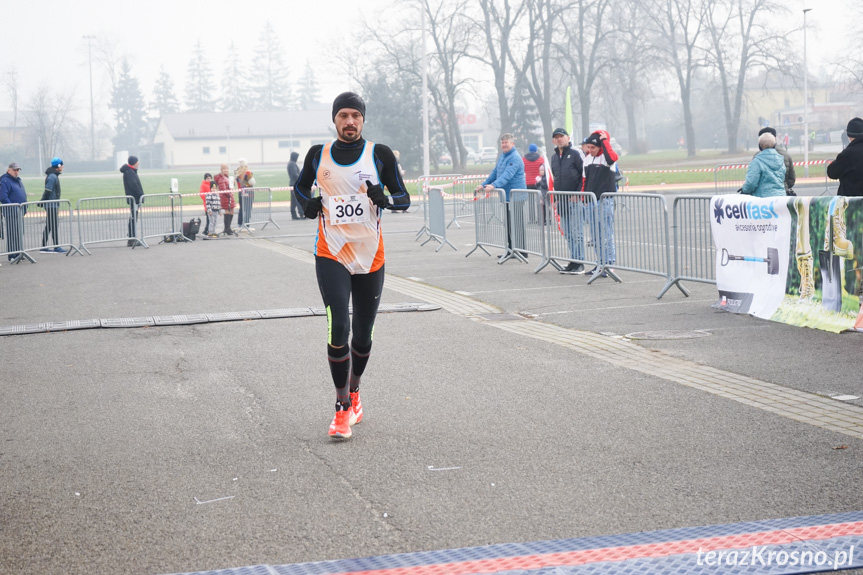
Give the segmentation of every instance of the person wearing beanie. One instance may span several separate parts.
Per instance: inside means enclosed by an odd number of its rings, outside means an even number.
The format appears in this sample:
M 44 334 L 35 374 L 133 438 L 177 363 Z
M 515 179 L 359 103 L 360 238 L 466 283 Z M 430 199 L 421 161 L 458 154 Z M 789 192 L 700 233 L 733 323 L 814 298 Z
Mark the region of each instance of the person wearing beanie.
M 290 159 L 287 165 L 287 170 L 289 178 L 289 185 L 291 188 L 291 220 L 298 220 L 303 219 L 302 209 L 294 187 L 299 177 L 300 170 L 297 161 L 299 154 L 296 152 L 291 152 Z
M 351 426 L 362 421 L 364 414 L 359 392 L 361 380 L 370 357 L 375 320 L 383 286 L 385 257 L 381 225 L 382 210 L 407 210 L 410 200 L 391 147 L 363 140 L 366 107 L 361 97 L 353 92 L 345 92 L 335 98 L 332 115 L 337 135 L 336 141 L 312 146 L 307 153 L 294 188 L 306 218 L 319 220 L 314 250 L 317 279 L 328 319 L 327 358 L 336 393 L 335 414 L 329 426 L 328 436 L 338 441 L 352 437 Z M 320 190 L 320 196 L 313 196 L 312 189 L 316 183 Z M 352 302 L 352 317 L 348 304 Z
M 58 157 L 51 159 L 51 166 L 46 169 L 45 187 L 40 202 L 49 202 L 41 204 L 46 213 L 46 222 L 43 231 L 40 253 L 68 253 L 65 249 L 60 246 L 60 240 L 58 230 L 58 204 L 51 200 L 59 200 L 61 196 L 61 190 L 59 177 L 63 170 L 63 161 Z M 48 244 L 49 235 L 54 240 L 52 244 Z M 47 247 L 51 245 L 55 247 Z
M 128 157 L 128 163 L 121 167 L 120 171 L 123 175 L 123 182 L 125 195 L 133 198 L 131 205 L 131 214 L 128 226 L 128 234 L 127 246 L 134 247 L 140 242 L 137 239 L 137 221 L 140 217 L 140 214 L 136 207 L 140 205 L 144 193 L 138 173 L 139 162 L 136 156 L 132 155 Z
M 223 234 L 231 236 L 236 235 L 232 228 L 232 222 L 236 203 L 233 192 L 231 190 L 231 185 L 230 170 L 228 164 L 222 163 L 220 167 L 220 172 L 214 176 L 214 180 L 218 187 L 221 209 L 223 214 L 224 226 Z
M 539 189 L 539 183 L 541 180 L 540 171 L 540 167 L 545 164 L 545 158 L 539 154 L 537 144 L 531 143 L 528 147 L 528 152 L 523 157 L 526 186 L 527 189 L 534 190 Z M 530 223 L 537 223 L 537 204 L 532 201 L 528 201 L 529 211 L 528 217 Z
M 794 195 L 793 188 L 796 182 L 796 175 L 793 160 L 786 148 L 779 141 L 776 130 L 768 126 L 761 129 L 758 133 L 759 139 L 764 133 L 771 134 L 775 139 L 775 149 L 783 158 L 785 169 L 784 187 L 787 195 Z M 759 152 L 763 149 L 759 146 Z
M 839 180 L 838 196 L 852 196 L 856 197 L 863 196 L 863 119 L 856 117 L 849 121 L 846 128 L 849 143 L 827 167 L 827 174 L 831 179 Z
M 592 193 L 597 199 L 598 207 L 596 211 L 588 210 L 588 222 L 594 242 L 599 248 L 598 260 L 601 265 L 588 272 L 588 276 L 599 273 L 601 277 L 608 277 L 608 272 L 616 260 L 614 240 L 614 203 L 611 197 L 599 198 L 603 194 L 617 191 L 617 165 L 618 155 L 611 147 L 609 134 L 605 131 L 594 131 L 583 142 L 586 151 L 583 163 L 583 191 Z M 601 227 L 597 214 L 602 220 Z

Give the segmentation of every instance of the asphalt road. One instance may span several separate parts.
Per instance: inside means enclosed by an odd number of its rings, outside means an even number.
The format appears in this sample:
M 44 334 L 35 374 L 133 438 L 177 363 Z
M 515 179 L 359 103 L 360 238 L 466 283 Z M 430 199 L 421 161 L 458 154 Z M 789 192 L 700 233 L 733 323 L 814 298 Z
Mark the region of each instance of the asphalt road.
M 863 508 L 861 440 L 682 385 L 546 341 L 495 328 L 494 322 L 443 309 L 429 312 L 380 314 L 363 391 L 366 418 L 348 443 L 331 443 L 326 436 L 334 398 L 325 357 L 326 321 L 320 317 L 224 322 L 189 326 L 85 330 L 0 337 L 0 573 L 172 573 L 260 564 L 277 564 L 509 542 L 532 541 L 857 510 Z M 528 317 L 522 324 L 541 323 L 613 339 L 635 332 L 705 331 L 708 337 L 635 341 L 661 358 L 679 359 L 815 394 L 863 394 L 858 365 L 861 334 L 832 334 L 718 312 L 709 307 L 716 296 L 714 286 L 691 284 L 688 299 L 675 289 L 656 301 L 663 279 L 622 272 L 623 283 L 567 276 L 515 262 L 500 265 L 481 252 L 465 258 L 474 234 L 469 222 L 449 234 L 459 252 L 413 241 L 422 217 L 415 211 L 385 218 L 388 282 L 382 302 L 420 301 L 430 290 Z M 280 235 L 270 240 L 229 239 L 131 250 L 116 244 L 94 247 L 92 256 L 43 256 L 38 263 L 0 267 L 1 325 L 80 319 L 226 312 L 321 305 L 309 253 L 315 224 L 278 215 L 282 230 L 256 230 L 256 236 Z

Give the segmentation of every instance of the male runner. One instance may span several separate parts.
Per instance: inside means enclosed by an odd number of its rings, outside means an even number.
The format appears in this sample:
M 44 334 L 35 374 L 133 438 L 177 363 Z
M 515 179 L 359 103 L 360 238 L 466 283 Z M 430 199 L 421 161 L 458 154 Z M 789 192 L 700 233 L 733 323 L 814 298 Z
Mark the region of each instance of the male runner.
M 411 199 L 405 188 L 395 156 L 389 147 L 365 141 L 362 137 L 364 122 L 365 104 L 359 95 L 346 91 L 335 98 L 332 109 L 332 115 L 338 139 L 331 143 L 313 146 L 308 152 L 295 188 L 306 218 L 319 218 L 315 247 L 317 280 L 327 313 L 328 327 L 327 356 L 337 395 L 336 411 L 328 432 L 332 439 L 348 439 L 352 435 L 351 426 L 363 419 L 363 410 L 359 395 L 360 380 L 369 359 L 374 324 L 384 280 L 384 247 L 381 234 L 382 209 L 407 210 Z M 322 192 L 320 196 L 312 197 L 312 186 L 316 183 Z M 353 322 L 351 326 L 348 308 L 351 297 L 353 302 Z M 385 195 L 383 185 L 389 190 L 390 196 Z M 352 331 L 349 348 L 348 337 Z

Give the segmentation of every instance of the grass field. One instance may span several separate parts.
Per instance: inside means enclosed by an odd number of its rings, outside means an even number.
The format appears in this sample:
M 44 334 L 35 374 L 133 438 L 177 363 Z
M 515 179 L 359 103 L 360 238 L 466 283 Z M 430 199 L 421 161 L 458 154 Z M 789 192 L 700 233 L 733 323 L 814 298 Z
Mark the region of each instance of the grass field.
M 714 181 L 713 171 L 693 171 L 701 169 L 709 169 L 719 164 L 746 163 L 752 156 L 751 152 L 734 155 L 712 150 L 701 152 L 694 158 L 687 158 L 685 150 L 669 150 L 648 154 L 623 156 L 618 164 L 629 179 L 630 186 L 668 184 L 709 183 Z M 61 176 L 62 197 L 71 201 L 73 205 L 82 198 L 124 195 L 121 172 L 111 173 L 75 174 L 70 172 Z M 204 170 L 144 170 L 138 172 L 146 194 L 169 193 L 171 178 L 178 178 L 180 194 L 197 193 L 203 178 Z M 285 169 L 263 168 L 254 170 L 257 185 L 261 187 L 288 187 L 288 177 Z M 22 177 L 31 202 L 40 199 L 45 175 Z M 493 165 L 470 165 L 463 171 L 465 175 L 488 175 Z M 809 171 L 810 177 L 824 177 L 825 165 L 813 165 Z M 286 201 L 291 198 L 288 191 L 275 191 L 273 195 L 273 201 Z M 811 153 L 810 160 L 832 159 L 836 154 Z M 453 173 L 453 166 L 441 166 L 437 173 Z M 649 170 L 681 170 L 667 173 L 635 173 Z M 414 179 L 419 175 L 408 173 L 407 179 Z M 803 173 L 802 168 L 797 167 L 798 179 Z M 412 193 L 415 188 L 409 184 L 408 188 Z

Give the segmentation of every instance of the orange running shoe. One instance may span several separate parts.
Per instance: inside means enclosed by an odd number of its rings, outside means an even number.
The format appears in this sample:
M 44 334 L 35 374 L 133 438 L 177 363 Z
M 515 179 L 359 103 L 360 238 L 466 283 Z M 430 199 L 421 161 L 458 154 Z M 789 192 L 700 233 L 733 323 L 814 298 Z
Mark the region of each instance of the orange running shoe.
M 352 434 L 350 427 L 349 421 L 352 410 L 348 409 L 349 410 L 337 410 L 333 420 L 329 427 L 328 436 L 333 439 L 349 439 Z
M 350 393 L 351 407 L 349 411 L 350 414 L 349 421 L 350 426 L 361 422 L 363 418 L 363 410 L 361 400 L 359 395 L 359 391 Z

